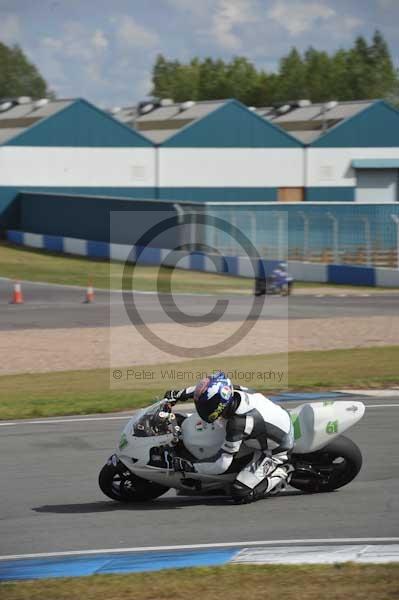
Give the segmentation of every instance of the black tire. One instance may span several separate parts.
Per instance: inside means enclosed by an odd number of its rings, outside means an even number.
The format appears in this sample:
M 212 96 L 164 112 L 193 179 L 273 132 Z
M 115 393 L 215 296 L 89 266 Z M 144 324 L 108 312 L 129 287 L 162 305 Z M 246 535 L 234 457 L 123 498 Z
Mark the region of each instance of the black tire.
M 114 500 L 122 502 L 141 502 L 153 500 L 165 493 L 169 488 L 143 479 L 133 474 L 125 467 L 120 463 L 116 466 L 109 464 L 104 465 L 100 472 L 98 481 L 101 491 L 108 497 Z
M 282 287 L 281 285 L 280 292 L 281 296 L 290 296 L 292 293 L 292 289 L 293 285 L 292 282 L 289 282 L 285 284 L 284 283 Z
M 286 296 L 290 295 L 289 285 L 285 284 L 280 287 L 280 295 L 282 296 Z
M 290 484 L 293 487 L 305 492 L 312 493 L 329 492 L 344 486 L 351 482 L 358 474 L 362 465 L 362 455 L 357 445 L 350 439 L 344 436 L 339 436 L 327 446 L 317 452 L 306 455 L 293 455 L 293 463 L 309 463 L 316 469 L 329 473 L 327 481 L 323 481 L 319 478 L 313 477 L 302 479 L 302 477 L 294 472 Z

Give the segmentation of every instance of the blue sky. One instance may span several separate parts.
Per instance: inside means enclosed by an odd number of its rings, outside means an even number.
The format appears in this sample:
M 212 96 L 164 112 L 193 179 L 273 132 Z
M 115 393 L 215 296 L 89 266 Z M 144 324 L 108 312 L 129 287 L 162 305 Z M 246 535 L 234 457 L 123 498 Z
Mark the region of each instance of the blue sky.
M 229 58 L 236 55 L 245 55 L 259 67 L 271 70 L 276 68 L 279 58 L 295 45 L 302 50 L 310 45 L 330 51 L 351 45 L 355 36 L 361 34 L 370 38 L 375 28 L 380 28 L 389 43 L 396 65 L 399 66 L 399 0 L 0 0 L 0 41 L 7 44 L 18 43 L 38 67 L 58 97 L 83 97 L 104 107 L 132 104 L 145 97 L 151 90 L 151 68 L 158 53 L 185 61 L 196 55 Z

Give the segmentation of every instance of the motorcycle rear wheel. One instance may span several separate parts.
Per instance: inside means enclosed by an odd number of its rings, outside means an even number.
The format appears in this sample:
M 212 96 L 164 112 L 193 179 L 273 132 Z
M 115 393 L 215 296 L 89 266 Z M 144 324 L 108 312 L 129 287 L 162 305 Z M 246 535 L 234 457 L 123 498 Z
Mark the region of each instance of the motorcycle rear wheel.
M 148 481 L 131 473 L 128 469 L 120 463 L 116 466 L 106 463 L 100 472 L 98 481 L 101 491 L 108 497 L 114 500 L 122 502 L 141 502 L 153 500 L 165 493 L 168 489 L 167 487 Z
M 288 296 L 290 293 L 289 286 L 286 284 L 285 284 L 280 287 L 280 295 L 283 296 Z
M 298 466 L 301 464 L 310 464 L 314 470 L 321 472 L 322 476 L 312 476 L 307 479 L 302 478 L 306 471 L 302 471 L 294 472 L 290 484 L 291 486 L 304 492 L 313 493 L 329 492 L 344 486 L 351 482 L 358 474 L 362 465 L 362 455 L 357 445 L 350 439 L 344 436 L 339 436 L 327 446 L 316 452 L 306 455 L 295 455 L 294 461 Z

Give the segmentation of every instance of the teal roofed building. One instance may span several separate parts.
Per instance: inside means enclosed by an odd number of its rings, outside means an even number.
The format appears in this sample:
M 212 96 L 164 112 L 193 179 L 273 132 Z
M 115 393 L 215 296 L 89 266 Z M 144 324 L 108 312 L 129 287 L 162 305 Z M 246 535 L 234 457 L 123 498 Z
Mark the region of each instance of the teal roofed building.
M 12 226 L 18 219 L 18 203 L 14 201 L 20 192 L 66 193 L 71 195 L 131 198 L 155 198 L 155 148 L 150 140 L 83 99 L 61 100 L 44 100 L 32 101 L 29 97 L 0 101 L 0 221 L 3 226 Z
M 257 110 L 264 118 L 279 125 L 305 144 L 304 152 L 305 172 L 305 199 L 309 201 L 354 201 L 365 203 L 397 202 L 398 198 L 399 144 L 399 111 L 383 100 L 366 100 L 365 101 L 331 102 L 314 104 L 304 101 L 280 107 L 280 115 L 276 109 L 269 107 Z
M 234 100 L 174 103 L 168 99 L 156 104 L 147 104 L 134 120 L 135 127 L 157 145 L 159 162 L 158 189 L 159 198 L 175 200 L 216 201 L 270 201 L 393 202 L 398 200 L 399 112 L 386 102 L 379 100 L 313 103 L 308 100 L 301 100 L 285 104 L 260 108 L 249 108 Z
M 303 143 L 276 125 L 267 121 L 252 110 L 235 100 L 176 103 L 168 102 L 142 113 L 136 120 L 137 129 L 158 145 L 158 193 L 160 199 L 180 201 L 234 201 L 243 202 L 289 200 L 293 201 L 302 199 L 304 184 Z
M 366 106 L 359 112 L 329 129 L 312 143 L 307 152 L 307 183 L 309 200 L 344 200 L 365 203 L 389 203 L 398 201 L 399 157 L 399 111 L 384 101 L 376 101 Z

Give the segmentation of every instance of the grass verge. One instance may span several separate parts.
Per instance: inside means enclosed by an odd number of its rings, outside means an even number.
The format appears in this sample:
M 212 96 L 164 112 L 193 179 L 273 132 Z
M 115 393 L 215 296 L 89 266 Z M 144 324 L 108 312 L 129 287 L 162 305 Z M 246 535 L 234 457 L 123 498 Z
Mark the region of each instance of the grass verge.
M 114 575 L 101 575 L 71 579 L 60 579 L 0 584 L 0 593 L 3 600 L 74 600 L 81 598 L 88 600 L 119 600 L 123 598 L 146 600 L 185 600 L 190 597 L 200 600 L 240 600 L 244 598 L 258 598 L 264 600 L 271 600 L 283 596 L 285 600 L 317 600 L 326 597 L 338 600 L 391 600 L 398 597 L 399 589 L 399 564 L 377 565 L 360 565 L 347 563 L 342 565 L 258 566 L 247 566 L 235 565 L 223 567 L 173 570 L 149 573 Z
M 235 357 L 225 357 L 220 359 L 192 360 L 178 363 L 132 368 L 126 390 L 126 368 L 121 370 L 125 377 L 110 389 L 110 373 L 109 369 L 52 372 L 48 373 L 7 375 L 0 377 L 0 419 L 32 418 L 74 414 L 102 413 L 125 410 L 144 406 L 167 389 L 184 387 L 191 384 L 201 373 L 219 368 L 236 372 L 234 379 L 236 383 L 250 386 L 266 393 L 279 389 L 272 379 L 267 381 L 257 374 L 281 368 L 286 362 L 284 354 Z M 289 388 L 293 390 L 307 390 L 338 389 L 346 387 L 360 388 L 384 387 L 399 384 L 399 346 L 358 349 L 300 352 L 288 353 Z
M 11 279 L 35 281 L 71 285 L 86 286 L 90 279 L 94 287 L 102 289 L 121 289 L 123 263 L 112 261 L 66 255 L 16 246 L 2 242 L 0 246 L 0 275 Z M 253 281 L 249 279 L 232 277 L 210 273 L 194 272 L 181 269 L 173 269 L 147 266 L 135 266 L 133 277 L 133 289 L 147 291 L 156 291 L 157 277 L 160 272 L 160 287 L 171 277 L 172 292 L 209 293 L 227 292 L 242 293 L 249 293 L 253 291 Z
M 11 279 L 35 281 L 72 285 L 86 286 L 89 279 L 95 287 L 101 289 L 120 289 L 123 265 L 118 262 L 62 254 L 16 246 L 5 242 L 0 242 L 0 275 Z M 221 275 L 175 269 L 171 279 L 173 292 L 210 293 L 226 292 L 250 294 L 254 286 L 252 279 L 232 277 Z M 134 289 L 145 291 L 155 291 L 159 271 L 157 267 L 137 266 L 134 270 Z M 354 286 L 312 282 L 298 282 L 294 286 L 301 289 L 324 288 L 326 293 L 344 289 L 351 291 L 365 292 L 392 291 L 392 288 L 378 288 L 366 286 Z M 160 285 L 170 277 L 171 269 L 162 268 Z

